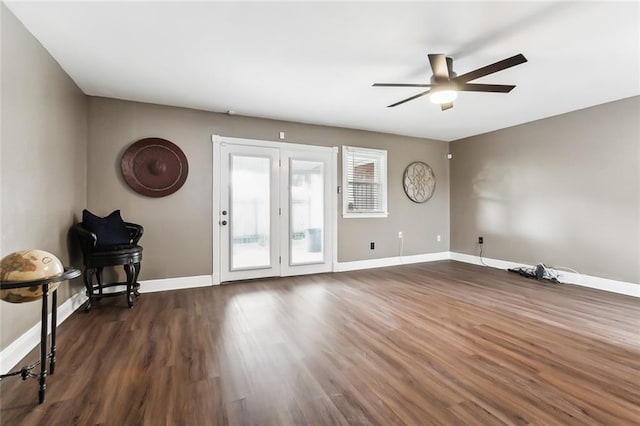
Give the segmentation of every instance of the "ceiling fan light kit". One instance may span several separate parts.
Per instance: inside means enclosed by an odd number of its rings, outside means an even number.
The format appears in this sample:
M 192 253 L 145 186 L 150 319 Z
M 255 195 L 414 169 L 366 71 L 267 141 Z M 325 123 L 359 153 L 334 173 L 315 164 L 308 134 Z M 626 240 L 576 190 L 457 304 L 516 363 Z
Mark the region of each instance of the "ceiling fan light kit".
M 460 75 L 453 71 L 453 59 L 442 54 L 427 54 L 433 74 L 429 84 L 395 83 L 374 83 L 373 87 L 418 87 L 427 88 L 427 90 L 387 106 L 394 107 L 423 96 L 429 93 L 431 102 L 435 104 L 440 104 L 442 111 L 453 108 L 453 102 L 456 98 L 458 91 L 499 93 L 509 93 L 516 85 L 469 83 L 471 81 L 523 63 L 528 61 L 521 53 L 511 57 L 477 69 L 473 71 Z
M 457 91 L 450 89 L 446 90 L 433 91 L 430 96 L 430 101 L 435 104 L 441 104 L 439 105 L 450 103 L 454 101 L 457 97 Z

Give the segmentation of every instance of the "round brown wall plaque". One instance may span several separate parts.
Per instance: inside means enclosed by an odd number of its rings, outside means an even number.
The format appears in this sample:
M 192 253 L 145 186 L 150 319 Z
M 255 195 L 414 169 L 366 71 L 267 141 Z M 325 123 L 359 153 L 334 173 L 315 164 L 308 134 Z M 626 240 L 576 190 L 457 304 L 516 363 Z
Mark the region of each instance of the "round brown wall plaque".
M 429 200 L 434 194 L 436 182 L 434 172 L 428 164 L 420 161 L 416 161 L 408 165 L 405 170 L 403 177 L 403 187 L 406 194 L 411 201 L 418 203 L 423 203 Z
M 153 197 L 161 197 L 172 194 L 182 187 L 188 175 L 188 161 L 182 150 L 175 144 L 167 140 L 159 138 L 144 138 L 130 145 L 123 154 L 121 162 L 122 175 L 129 186 L 137 192 L 143 195 Z

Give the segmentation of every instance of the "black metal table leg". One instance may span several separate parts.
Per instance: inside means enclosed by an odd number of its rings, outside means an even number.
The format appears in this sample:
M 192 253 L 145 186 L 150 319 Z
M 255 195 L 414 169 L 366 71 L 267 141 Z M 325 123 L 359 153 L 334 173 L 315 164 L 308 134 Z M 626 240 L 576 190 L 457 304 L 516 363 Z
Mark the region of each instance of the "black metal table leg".
M 56 357 L 56 341 L 57 319 L 57 289 L 52 292 L 52 315 L 51 334 L 51 338 L 50 355 L 49 353 L 50 361 L 50 366 L 49 368 L 50 374 L 54 374 L 55 369 Z
M 47 368 L 47 351 L 48 309 L 48 292 L 49 284 L 45 282 L 42 286 L 43 293 L 42 300 L 41 336 L 40 349 L 40 364 L 39 387 L 39 403 L 42 404 L 45 399 L 46 386 Z
M 11 372 L 4 374 L 0 374 L 0 380 L 13 376 L 19 376 L 24 380 L 31 378 L 37 379 L 39 383 L 39 403 L 41 404 L 45 401 L 46 387 L 47 389 L 46 381 L 48 373 L 47 368 L 49 366 L 51 374 L 53 374 L 56 361 L 56 341 L 57 319 L 57 286 L 51 293 L 52 305 L 51 344 L 49 346 L 48 337 L 48 304 L 50 284 L 66 281 L 81 275 L 80 269 L 65 267 L 64 272 L 51 277 L 27 281 L 4 281 L 0 280 L 0 290 L 7 290 L 39 286 L 42 291 L 40 358 L 33 363 Z M 32 372 L 40 365 L 40 373 L 36 374 Z M 87 282 L 85 274 L 85 283 Z

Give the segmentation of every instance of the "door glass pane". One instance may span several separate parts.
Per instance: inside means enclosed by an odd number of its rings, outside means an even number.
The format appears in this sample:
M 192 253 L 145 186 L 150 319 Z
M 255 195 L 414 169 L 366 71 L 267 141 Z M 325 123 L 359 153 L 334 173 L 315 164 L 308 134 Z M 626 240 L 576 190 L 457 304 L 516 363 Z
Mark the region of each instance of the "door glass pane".
M 292 160 L 290 164 L 290 244 L 291 250 L 290 254 L 291 264 L 322 263 L 324 259 L 324 162 Z
M 270 158 L 235 155 L 231 155 L 231 178 L 230 187 L 231 199 L 230 220 L 231 256 L 231 270 L 265 267 L 270 267 Z

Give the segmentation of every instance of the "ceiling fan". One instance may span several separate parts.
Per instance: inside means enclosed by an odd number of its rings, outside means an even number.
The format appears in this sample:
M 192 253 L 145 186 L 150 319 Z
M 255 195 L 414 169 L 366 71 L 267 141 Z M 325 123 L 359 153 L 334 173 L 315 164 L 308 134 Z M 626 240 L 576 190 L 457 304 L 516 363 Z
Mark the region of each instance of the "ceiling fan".
M 508 93 L 517 86 L 512 85 L 467 83 L 473 80 L 527 62 L 526 58 L 521 54 L 516 55 L 458 76 L 453 70 L 453 59 L 442 54 L 427 54 L 433 73 L 429 84 L 391 83 L 374 83 L 373 87 L 425 87 L 429 89 L 415 95 L 387 106 L 393 107 L 429 94 L 432 102 L 440 105 L 442 111 L 453 108 L 453 103 L 459 91 Z

